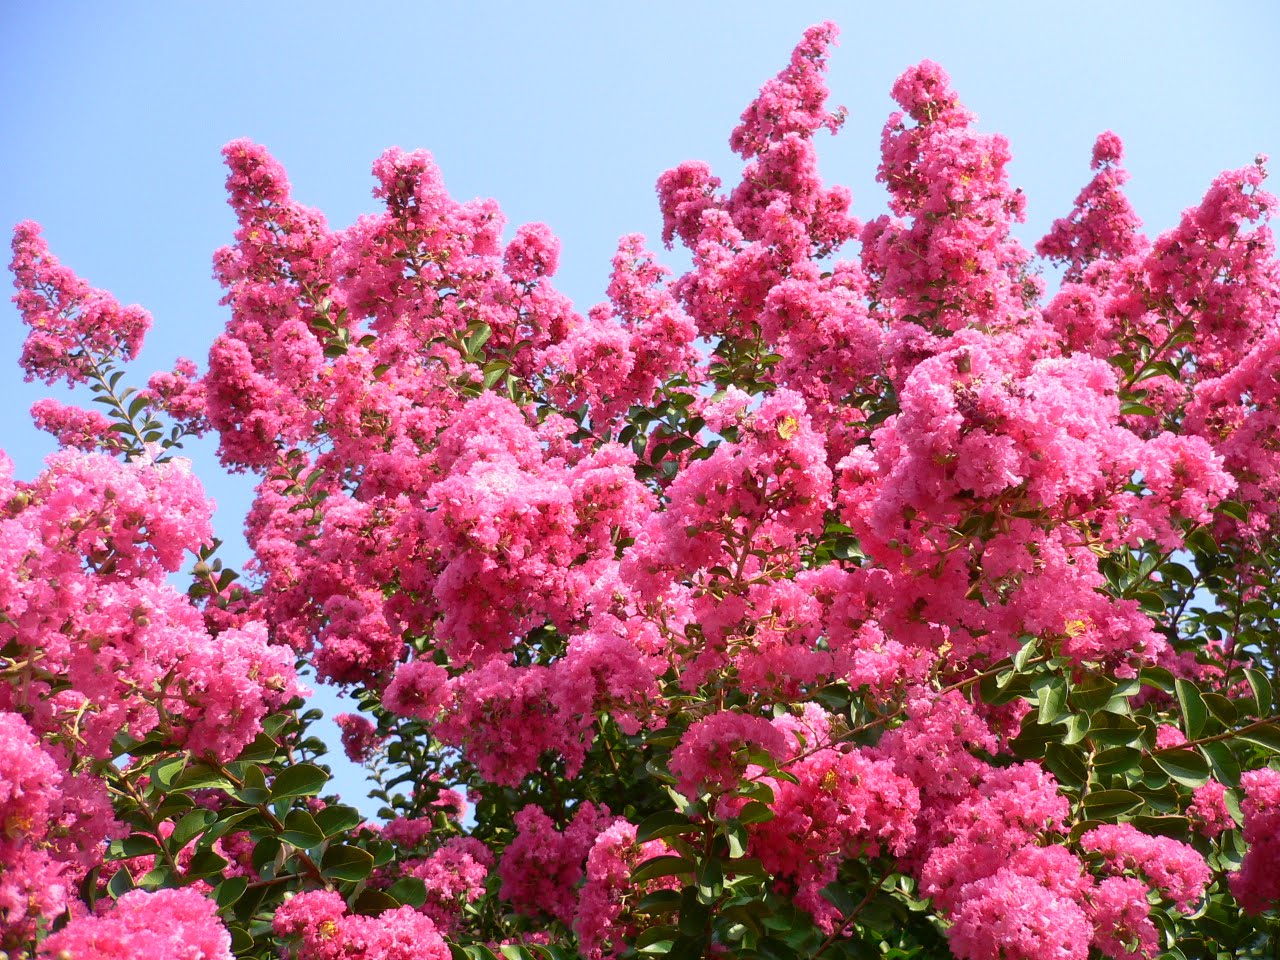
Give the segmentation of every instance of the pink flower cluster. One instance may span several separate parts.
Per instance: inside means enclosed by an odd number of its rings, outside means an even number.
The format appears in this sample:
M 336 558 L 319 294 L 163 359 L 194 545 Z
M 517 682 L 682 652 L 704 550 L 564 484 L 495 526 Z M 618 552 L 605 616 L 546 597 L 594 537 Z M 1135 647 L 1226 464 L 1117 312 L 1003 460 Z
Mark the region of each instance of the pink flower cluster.
M 174 437 L 216 429 L 223 464 L 259 478 L 247 525 L 252 586 L 230 596 L 202 561 L 190 596 L 170 581 L 190 555 L 207 556 L 212 506 L 185 464 L 137 438 L 146 455 L 122 463 L 121 423 L 48 399 L 32 415 L 64 447 L 30 483 L 0 465 L 0 948 L 88 958 L 126 956 L 150 936 L 174 957 L 227 957 L 228 935 L 198 887 L 130 894 L 97 915 L 79 903 L 78 890 L 119 832 L 99 772 L 134 738 L 228 762 L 301 693 L 294 658 L 359 695 L 363 714 L 337 717 L 348 757 L 366 763 L 389 737 L 416 734 L 405 815 L 359 834 L 398 848 L 369 878 L 374 892 L 420 880 L 426 902 L 366 916 L 357 892 L 307 888 L 281 903 L 272 925 L 287 960 L 442 960 L 473 923 L 572 930 L 588 960 L 622 955 L 655 917 L 636 906 L 647 894 L 668 905 L 691 872 L 633 883 L 634 870 L 656 856 L 710 857 L 724 843 L 768 874 L 768 890 L 833 938 L 853 929 L 824 891 L 858 861 L 908 877 L 961 960 L 1153 958 L 1167 925 L 1226 888 L 1254 915 L 1276 906 L 1280 775 L 1268 768 L 1242 773 L 1244 861 L 1228 882 L 1206 850 L 1235 836 L 1224 783 L 1176 790 L 1198 846 L 1142 831 L 1143 820 L 1086 824 L 1091 807 L 1021 749 L 1018 731 L 1054 706 L 1047 692 L 983 701 L 1019 651 L 1039 670 L 1125 679 L 1154 664 L 1229 695 L 1245 634 L 1195 646 L 1183 634 L 1194 589 L 1223 590 L 1227 578 L 1197 570 L 1183 607 L 1159 612 L 1175 585 L 1148 572 L 1117 588 L 1125 571 L 1182 557 L 1208 535 L 1262 600 L 1280 512 L 1280 282 L 1262 162 L 1220 176 L 1171 231 L 1148 241 L 1127 198 L 1120 138 L 1105 132 L 1094 145 L 1093 178 L 1035 249 L 1064 272 L 1051 298 L 1014 232 L 1026 202 L 1008 178 L 1009 142 L 979 129 L 940 66 L 924 60 L 897 78 L 878 169 L 890 212 L 862 225 L 850 214 L 851 192 L 819 176 L 816 139 L 846 119 L 827 105 L 826 62 L 836 27 L 810 27 L 786 65 L 745 109 L 729 143 L 744 165 L 735 183 L 692 161 L 658 178 L 664 242 L 689 249 L 689 269 L 673 277 L 635 233 L 619 240 L 605 301 L 581 315 L 555 285 L 561 243 L 545 224 L 520 225 L 508 241 L 495 201 L 456 202 L 429 154 L 390 149 L 372 165 L 378 211 L 339 231 L 293 197 L 284 169 L 262 146 L 240 139 L 224 148 L 236 242 L 214 256 L 230 319 L 202 378 L 190 360 L 151 377 L 137 410 L 176 422 Z M 149 320 L 61 267 L 32 223 L 16 229 L 13 261 L 29 379 L 107 382 L 103 364 L 136 355 Z M 1166 752 L 1188 745 L 1169 696 L 1144 692 L 1132 742 Z M 634 819 L 673 803 L 708 842 L 648 841 L 600 800 Z M 257 853 L 243 832 L 218 839 L 230 875 L 249 876 Z M 510 819 L 468 829 L 461 790 L 477 811 L 508 810 Z M 146 857 L 121 862 L 137 878 L 151 868 Z
M 569 926 L 577 912 L 578 890 L 587 856 L 601 833 L 614 822 L 607 807 L 584 803 L 575 810 L 572 820 L 560 831 L 546 812 L 534 805 L 526 805 L 514 818 L 516 835 L 506 848 L 499 866 L 503 897 L 519 910 L 530 915 L 546 914 Z
M 29 381 L 38 378 L 50 384 L 62 379 L 74 385 L 87 380 L 94 365 L 107 357 L 135 358 L 152 321 L 149 314 L 137 306 L 122 307 L 109 293 L 92 288 L 51 254 L 38 224 L 27 220 L 14 227 L 12 270 L 17 290 L 14 301 L 25 323 L 32 329 L 24 343 L 21 364 Z
M 620 954 L 642 928 L 638 917 L 632 916 L 631 909 L 643 894 L 659 889 L 670 889 L 678 885 L 670 876 L 633 886 L 630 880 L 631 870 L 645 861 L 667 853 L 667 847 L 660 841 L 636 842 L 636 826 L 620 818 L 596 835 L 588 854 L 574 924 L 583 955 L 590 960 L 600 960 Z
M 39 741 L 25 719 L 18 713 L 0 709 L 0 861 L 6 866 L 0 873 L 0 949 L 19 949 L 40 925 L 76 904 L 76 890 L 88 871 L 100 861 L 103 841 L 122 832 L 113 815 L 105 785 L 93 776 L 72 772 L 66 751 Z
M 274 932 L 286 942 L 282 955 L 287 960 L 447 960 L 451 955 L 449 949 L 432 920 L 406 905 L 373 917 L 347 913 L 347 904 L 338 893 L 324 890 L 300 893 L 280 906 L 273 921 Z
M 1280 902 L 1280 874 L 1276 869 L 1280 851 L 1280 771 L 1268 768 L 1245 772 L 1241 779 L 1244 797 L 1240 805 L 1244 816 L 1244 839 L 1250 846 L 1240 870 L 1232 875 L 1230 885 L 1233 893 L 1247 912 L 1257 914 L 1276 907 Z
M 10 464 L 0 462 L 0 501 L 8 504 L 0 518 L 0 580 L 0 642 L 14 645 L 30 674 L 20 698 L 10 686 L 0 687 L 0 708 L 30 710 L 37 696 L 46 703 L 34 717 L 41 733 L 72 732 L 90 756 L 105 757 L 111 740 L 120 729 L 140 738 L 160 726 L 175 744 L 230 760 L 257 734 L 263 716 L 300 693 L 290 652 L 268 644 L 264 627 L 253 622 L 211 636 L 194 604 L 165 580 L 188 554 L 210 540 L 210 504 L 184 461 L 125 464 L 105 456 L 61 453 L 50 456 L 47 470 L 31 484 L 12 481 Z
M 192 887 L 151 892 L 136 890 L 121 896 L 110 909 L 97 916 L 80 916 L 41 944 L 40 957 L 50 960 L 73 956 L 76 960 L 132 960 L 139 957 L 166 957 L 175 960 L 232 960 L 230 934 L 218 918 L 216 904 Z

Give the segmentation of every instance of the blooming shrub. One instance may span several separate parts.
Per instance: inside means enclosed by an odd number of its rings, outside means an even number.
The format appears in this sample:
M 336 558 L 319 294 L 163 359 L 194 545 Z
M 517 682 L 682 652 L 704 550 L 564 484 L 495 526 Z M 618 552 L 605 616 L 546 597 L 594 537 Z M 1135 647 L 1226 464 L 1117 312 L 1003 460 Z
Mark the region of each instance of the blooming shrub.
M 638 234 L 620 239 L 604 303 L 582 313 L 555 286 L 561 244 L 545 224 L 522 225 L 508 241 L 496 203 L 454 201 L 428 153 L 388 150 L 372 167 L 380 210 L 339 231 L 293 197 L 284 171 L 262 146 L 238 140 L 224 148 L 236 241 L 214 255 L 230 316 L 202 374 L 186 359 L 136 389 L 122 383 L 151 320 L 60 265 L 34 222 L 16 227 L 12 268 L 28 336 L 21 360 L 27 377 L 87 388 L 100 410 L 41 400 L 31 413 L 61 446 L 32 481 L 0 458 L 0 950 L 11 959 L 124 957 L 541 960 L 720 956 L 1060 960 L 1274 956 L 1280 945 L 1280 723 L 1272 684 L 1280 661 L 1280 285 L 1263 161 L 1221 175 L 1171 231 L 1149 240 L 1126 197 L 1121 139 L 1105 132 L 1093 147 L 1093 179 L 1032 254 L 1013 237 L 1025 199 L 1008 181 L 1009 143 L 979 130 L 940 66 L 925 60 L 896 80 L 879 171 L 891 212 L 861 223 L 848 190 L 821 180 L 817 144 L 847 120 L 827 103 L 824 69 L 836 29 L 813 26 L 730 135 L 744 171 L 728 186 L 702 162 L 683 163 L 658 179 L 665 242 L 687 247 L 691 269 L 674 278 Z M 257 476 L 244 578 L 217 559 L 210 504 L 179 447 L 212 431 L 225 467 Z M 298 670 L 352 693 L 359 712 L 339 716 L 344 751 L 377 779 L 378 823 L 333 796 Z

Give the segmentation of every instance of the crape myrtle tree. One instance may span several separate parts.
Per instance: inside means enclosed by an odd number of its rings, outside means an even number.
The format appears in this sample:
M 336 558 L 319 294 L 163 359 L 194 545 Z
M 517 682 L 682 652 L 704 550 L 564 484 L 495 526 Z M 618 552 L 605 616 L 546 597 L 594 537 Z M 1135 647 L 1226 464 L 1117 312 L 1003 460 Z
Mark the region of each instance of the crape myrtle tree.
M 388 150 L 372 167 L 381 210 L 340 231 L 292 198 L 284 172 L 261 146 L 238 140 L 224 148 L 236 241 L 214 255 L 230 318 L 201 376 L 188 360 L 134 388 L 124 378 L 151 320 L 61 266 L 34 223 L 18 225 L 12 249 L 27 377 L 82 385 L 93 397 L 86 409 L 43 399 L 32 412 L 62 447 L 32 481 L 0 463 L 0 946 L 7 957 L 331 960 L 796 957 L 1000 960 L 1274 957 L 1280 946 L 1280 721 L 1273 684 L 1280 655 L 1280 281 L 1262 159 L 1219 176 L 1172 230 L 1149 240 L 1125 196 L 1120 138 L 1098 137 L 1090 182 L 1035 250 L 1064 273 L 1056 293 L 1012 233 L 1025 201 L 1006 179 L 1007 140 L 978 130 L 939 66 L 926 60 L 897 78 L 878 171 L 892 212 L 863 224 L 850 215 L 850 192 L 819 179 L 815 142 L 846 119 L 828 108 L 823 68 L 836 28 L 814 26 L 730 135 L 744 170 L 727 186 L 702 162 L 680 164 L 657 182 L 666 243 L 690 250 L 691 269 L 673 278 L 638 235 L 620 240 L 604 302 L 581 315 L 554 284 L 560 244 L 541 223 L 504 233 L 496 203 L 452 200 L 428 153 Z M 178 448 L 211 430 L 225 466 L 257 476 L 243 579 L 216 558 L 209 503 Z M 338 718 L 345 750 L 375 775 L 381 822 L 369 822 L 331 793 L 298 670 L 352 693 L 360 710 Z

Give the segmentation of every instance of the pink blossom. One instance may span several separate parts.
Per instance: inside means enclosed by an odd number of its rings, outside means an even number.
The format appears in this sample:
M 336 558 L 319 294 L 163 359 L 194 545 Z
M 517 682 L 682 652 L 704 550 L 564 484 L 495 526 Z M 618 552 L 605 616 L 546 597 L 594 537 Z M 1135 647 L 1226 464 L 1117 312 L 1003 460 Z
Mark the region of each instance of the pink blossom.
M 63 378 L 72 384 L 82 383 L 95 374 L 95 363 L 110 357 L 136 358 L 152 317 L 139 306 L 122 307 L 109 293 L 92 288 L 51 254 L 38 224 L 26 220 L 15 227 L 11 268 L 17 293 L 13 299 L 26 325 L 32 328 L 23 346 L 21 362 L 28 381 L 38 378 L 51 384 Z
M 448 960 L 449 949 L 431 919 L 407 906 L 384 912 L 376 917 L 348 914 L 342 897 L 333 891 L 309 891 L 297 895 L 277 908 L 273 923 L 274 932 L 288 942 L 281 955 L 296 960 Z
M 1275 868 L 1280 852 L 1280 773 L 1270 767 L 1246 772 L 1240 777 L 1243 796 L 1241 807 L 1244 818 L 1244 841 L 1250 845 L 1240 869 L 1230 876 L 1230 888 L 1247 913 L 1256 915 L 1274 907 L 1280 900 L 1280 877 Z
M 218 918 L 215 903 L 192 888 L 151 891 L 134 890 L 121 896 L 110 909 L 97 916 L 80 916 L 41 944 L 40 956 L 52 959 L 71 955 L 79 960 L 131 960 L 140 956 L 168 957 L 177 960 L 231 960 L 231 937 Z
M 1202 856 L 1193 848 L 1170 838 L 1143 834 L 1131 825 L 1124 823 L 1099 826 L 1084 834 L 1080 841 L 1082 848 L 1101 854 L 1106 871 L 1114 874 L 1133 873 L 1148 881 L 1183 912 L 1191 912 L 1194 904 L 1202 898 L 1211 873 Z
M 354 763 L 365 763 L 370 759 L 385 739 L 378 736 L 376 726 L 367 718 L 357 715 L 343 713 L 335 716 L 334 720 L 340 730 L 341 741 L 346 757 Z

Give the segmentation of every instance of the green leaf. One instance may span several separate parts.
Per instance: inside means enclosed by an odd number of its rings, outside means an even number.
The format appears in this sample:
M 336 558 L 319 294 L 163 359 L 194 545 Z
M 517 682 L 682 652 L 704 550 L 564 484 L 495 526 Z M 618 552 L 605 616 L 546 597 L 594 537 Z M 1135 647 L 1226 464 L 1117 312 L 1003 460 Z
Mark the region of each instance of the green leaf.
M 1240 521 L 1247 521 L 1249 516 L 1248 508 L 1243 504 L 1238 501 L 1230 500 L 1224 500 L 1219 503 L 1215 509 L 1216 513 L 1224 514 Z
M 229 790 L 233 788 L 233 784 L 219 769 L 200 762 L 192 762 L 177 776 L 173 779 L 170 789 L 177 791 L 184 791 L 213 788 Z
M 228 866 L 228 861 L 210 848 L 196 850 L 187 865 L 184 872 L 189 878 L 212 876 L 221 873 Z
M 390 886 L 387 891 L 389 895 L 396 899 L 398 903 L 412 906 L 416 908 L 421 907 L 425 903 L 427 894 L 424 881 L 416 877 L 402 877 Z
M 1070 700 L 1077 709 L 1090 713 L 1103 708 L 1110 700 L 1118 685 L 1113 681 L 1095 674 L 1088 674 L 1074 685 L 1070 692 Z
M 394 910 L 401 906 L 394 898 L 384 891 L 378 889 L 365 887 L 357 896 L 353 905 L 355 912 L 368 916 L 376 916 L 389 910 Z
M 283 845 L 279 839 L 273 836 L 267 836 L 257 842 L 254 849 L 251 860 L 254 869 L 259 873 L 265 873 L 268 867 L 276 862 L 277 858 L 281 856 L 283 849 Z
M 284 830 L 280 835 L 285 842 L 301 849 L 308 849 L 319 845 L 325 839 L 326 835 L 309 812 L 301 809 L 290 810 L 284 821 Z
M 728 851 L 731 859 L 736 859 L 744 857 L 749 844 L 749 837 L 745 826 L 737 820 L 730 820 L 723 829 L 728 847 Z
M 1187 749 L 1174 749 L 1153 754 L 1153 760 L 1170 778 L 1185 786 L 1194 788 L 1204 785 L 1210 777 L 1209 765 L 1199 754 Z
M 154 767 L 151 774 L 151 780 L 167 791 L 171 789 L 174 780 L 186 767 L 187 759 L 184 755 L 161 762 Z
M 486 364 L 483 368 L 483 386 L 486 390 L 492 388 L 502 377 L 507 372 L 511 365 L 509 361 L 503 360 L 496 360 Z
M 1092 724 L 1089 714 L 1085 713 L 1076 713 L 1066 717 L 1066 731 L 1061 742 L 1065 745 L 1073 745 L 1082 742 L 1090 731 Z
M 1078 750 L 1073 750 L 1061 744 L 1051 742 L 1046 749 L 1045 764 L 1062 783 L 1082 788 L 1088 778 L 1088 771 L 1084 759 Z
M 636 828 L 636 842 L 643 843 L 659 838 L 684 835 L 701 829 L 686 816 L 674 811 L 660 811 L 644 819 Z
M 1154 687 L 1169 695 L 1174 695 L 1175 676 L 1168 669 L 1159 667 L 1147 667 L 1140 672 L 1140 681 L 1144 684 Z
M 1027 662 L 1035 656 L 1039 646 L 1039 637 L 1030 637 L 1021 647 L 1015 655 L 1013 661 L 1014 669 L 1020 673 L 1025 670 Z
M 645 930 L 636 938 L 635 947 L 638 953 L 648 956 L 656 956 L 668 954 L 678 934 L 677 928 L 670 925 L 659 925 Z
M 775 800 L 775 793 L 769 784 L 762 782 L 757 782 L 739 790 L 738 794 L 765 805 L 771 805 Z M 745 822 L 752 822 L 745 819 L 740 817 Z
M 1133 401 L 1128 401 L 1120 404 L 1120 415 L 1125 416 L 1134 415 L 1149 416 L 1153 416 L 1157 413 L 1153 408 L 1145 404 Z
M 1172 815 L 1160 816 L 1149 816 L 1143 815 L 1133 817 L 1133 825 L 1144 833 L 1169 837 L 1176 839 L 1184 839 L 1190 834 L 1190 822 L 1185 816 Z
M 1202 693 L 1203 700 L 1211 715 L 1226 728 L 1231 728 L 1238 722 L 1239 714 L 1234 704 L 1224 696 L 1214 693 Z
M 1090 792 L 1085 798 L 1083 804 L 1084 808 L 1091 819 L 1110 821 L 1143 805 L 1143 798 L 1133 791 L 1121 789 Z
M 1024 720 L 1018 736 L 1011 741 L 1010 746 L 1014 753 L 1023 759 L 1038 760 L 1044 756 L 1048 744 L 1061 742 L 1063 731 L 1062 726 L 1048 726 L 1032 721 L 1030 713 Z
M 1140 750 L 1126 746 L 1118 746 L 1102 750 L 1093 757 L 1093 767 L 1096 772 L 1104 776 L 1119 775 L 1129 772 L 1138 766 L 1142 755 Z
M 724 875 L 719 859 L 713 857 L 707 860 L 702 866 L 697 875 L 697 899 L 704 904 L 713 904 L 723 892 L 724 886 Z
M 235 956 L 244 956 L 255 947 L 256 943 L 253 937 L 243 927 L 236 925 L 229 925 L 227 930 L 230 934 L 232 951 Z
M 1280 727 L 1275 724 L 1269 724 L 1240 731 L 1236 734 L 1236 738 L 1249 742 L 1262 747 L 1271 754 L 1280 754 Z
M 1067 694 L 1067 687 L 1065 679 L 1059 676 L 1053 676 L 1039 690 L 1039 706 L 1038 723 L 1043 726 L 1050 726 L 1058 722 L 1066 712 Z
M 1239 764 L 1228 742 L 1218 741 L 1200 745 L 1198 749 L 1208 762 L 1215 778 L 1226 786 L 1233 787 L 1238 785 L 1241 772 Z
M 1189 739 L 1194 740 L 1200 735 L 1209 716 L 1209 711 L 1197 687 L 1185 678 L 1175 678 L 1175 690 L 1177 699 L 1182 715 L 1184 731 Z
M 217 814 L 213 811 L 202 808 L 197 808 L 186 814 L 175 826 L 168 840 L 171 849 L 175 851 L 180 850 L 217 820 Z
M 162 851 L 160 845 L 154 836 L 146 834 L 134 834 L 125 838 L 121 845 L 122 852 L 125 857 L 138 857 L 158 854 Z
M 271 790 L 271 800 L 278 800 L 287 798 L 313 796 L 319 793 L 328 781 L 328 775 L 319 767 L 313 764 L 303 763 L 286 768 L 276 777 Z
M 367 850 L 344 844 L 336 844 L 327 848 L 321 861 L 321 873 L 325 878 L 356 882 L 366 879 L 374 868 L 374 857 Z
M 338 804 L 325 807 L 314 814 L 314 820 L 326 837 L 331 837 L 354 828 L 364 820 L 363 816 L 356 808 Z
M 1257 716 L 1262 717 L 1268 715 L 1271 707 L 1273 693 L 1271 684 L 1265 673 L 1253 668 L 1245 668 L 1245 677 L 1251 688 L 1257 705 Z
M 479 349 L 485 345 L 492 335 L 492 328 L 486 323 L 481 322 L 477 324 L 466 341 L 466 348 L 469 355 L 474 356 Z
M 775 815 L 770 806 L 757 800 L 750 800 L 739 812 L 736 818 L 744 824 L 753 824 L 767 822 L 773 819 Z
M 244 893 L 248 885 L 248 879 L 243 876 L 234 876 L 221 881 L 216 888 L 214 898 L 219 910 L 224 910 L 234 904 Z
M 268 762 L 274 758 L 278 750 L 278 745 L 276 741 L 264 732 L 260 732 L 253 742 L 246 746 L 236 760 L 250 762 Z M 236 578 L 234 571 L 226 570 L 220 575 L 220 585 L 223 589 Z
M 1103 711 L 1093 714 L 1090 736 L 1094 743 L 1102 747 L 1127 746 L 1140 742 L 1143 732 L 1143 727 L 1130 717 Z
M 679 909 L 682 897 L 678 891 L 665 889 L 655 891 L 642 898 L 635 908 L 639 912 L 650 914 L 661 913 L 669 913 Z
M 696 872 L 697 868 L 696 864 L 682 857 L 670 855 L 666 855 L 651 858 L 642 862 L 632 871 L 631 880 L 633 884 L 638 884 L 650 879 L 668 876 L 688 875 Z

